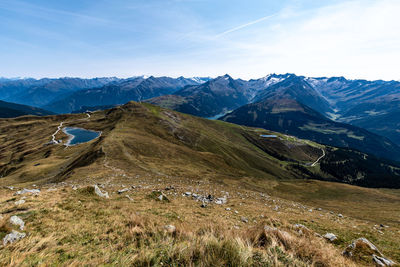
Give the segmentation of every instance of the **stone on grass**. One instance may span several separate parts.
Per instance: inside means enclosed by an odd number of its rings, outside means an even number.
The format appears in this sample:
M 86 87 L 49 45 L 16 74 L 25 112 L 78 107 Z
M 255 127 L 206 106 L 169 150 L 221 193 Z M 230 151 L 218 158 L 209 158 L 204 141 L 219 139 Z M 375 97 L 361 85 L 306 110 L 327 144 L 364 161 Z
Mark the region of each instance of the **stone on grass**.
M 21 233 L 17 231 L 13 230 L 12 231 L 12 232 L 6 235 L 3 239 L 3 245 L 5 246 L 9 243 L 11 244 L 24 238 L 26 235 L 25 233 Z
M 29 193 L 32 194 L 39 194 L 40 192 L 40 190 L 38 189 L 24 189 L 19 191 L 18 191 L 14 194 L 16 195 L 20 195 Z
M 245 217 L 241 217 L 241 221 L 245 223 L 248 223 L 248 219 Z
M 94 185 L 95 194 L 99 196 L 100 197 L 105 198 L 109 198 L 108 192 L 104 192 L 104 194 L 97 185 Z
M 21 205 L 25 203 L 25 200 L 21 199 L 22 200 L 19 200 L 13 203 L 16 205 Z
M 125 188 L 118 190 L 117 193 L 120 194 L 124 193 L 125 192 L 129 191 L 129 188 Z
M 225 197 L 217 198 L 215 201 L 215 203 L 219 205 L 226 204 L 227 202 L 227 200 L 226 195 Z
M 394 263 L 392 260 L 382 257 L 378 256 L 374 254 L 373 253 L 372 258 L 373 260 L 376 265 L 381 266 L 391 266 L 395 265 L 395 261 Z
M 331 233 L 326 233 L 323 237 L 328 240 L 328 241 L 333 242 L 336 240 L 337 240 L 337 236 L 335 234 Z
M 25 223 L 24 222 L 20 217 L 16 216 L 12 216 L 9 221 L 10 223 L 14 225 L 19 226 L 20 230 L 24 230 Z
M 165 225 L 164 228 L 168 233 L 175 233 L 176 231 L 176 227 L 173 225 Z

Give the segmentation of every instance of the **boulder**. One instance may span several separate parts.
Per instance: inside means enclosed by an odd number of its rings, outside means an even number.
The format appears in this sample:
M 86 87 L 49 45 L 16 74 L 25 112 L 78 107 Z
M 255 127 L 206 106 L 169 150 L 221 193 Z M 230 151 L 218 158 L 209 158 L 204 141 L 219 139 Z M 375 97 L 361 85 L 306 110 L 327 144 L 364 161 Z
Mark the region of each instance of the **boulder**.
M 391 260 L 383 257 L 378 256 L 374 254 L 373 253 L 372 258 L 373 260 L 376 265 L 381 266 L 394 266 L 395 264 L 396 263 Z
M 385 258 L 375 245 L 365 238 L 360 238 L 355 240 L 347 247 L 343 253 L 343 255 L 353 259 L 353 260 L 358 261 L 373 263 L 378 266 L 394 266 L 396 263 L 389 259 Z
M 331 233 L 326 233 L 323 237 L 328 240 L 328 241 L 333 242 L 336 240 L 337 240 L 337 236 L 335 234 Z
M 25 223 L 24 222 L 20 217 L 16 216 L 12 216 L 9 221 L 10 223 L 14 225 L 19 226 L 20 230 L 24 230 Z
M 94 185 L 94 188 L 95 194 L 103 198 L 109 198 L 108 192 L 104 192 L 104 194 L 97 185 Z
M 12 232 L 6 235 L 3 239 L 3 245 L 5 246 L 9 243 L 11 244 L 24 238 L 26 235 L 25 233 L 21 233 L 17 231 L 13 230 L 12 231 Z

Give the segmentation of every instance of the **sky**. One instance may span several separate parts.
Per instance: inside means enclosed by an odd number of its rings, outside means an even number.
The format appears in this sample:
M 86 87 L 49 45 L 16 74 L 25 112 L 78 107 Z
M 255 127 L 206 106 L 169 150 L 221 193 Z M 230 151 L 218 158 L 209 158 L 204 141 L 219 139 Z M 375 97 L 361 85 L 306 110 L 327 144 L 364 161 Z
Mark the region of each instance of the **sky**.
M 263 77 L 270 73 L 293 73 L 312 77 L 343 76 L 348 78 L 400 80 L 400 0 L 394 0 L 319 0 L 169 0 L 24 0 L 0 0 L 0 77 L 104 77 L 108 76 L 129 77 L 140 75 L 169 76 L 176 77 L 207 76 L 214 77 L 228 73 L 233 77 L 246 79 Z

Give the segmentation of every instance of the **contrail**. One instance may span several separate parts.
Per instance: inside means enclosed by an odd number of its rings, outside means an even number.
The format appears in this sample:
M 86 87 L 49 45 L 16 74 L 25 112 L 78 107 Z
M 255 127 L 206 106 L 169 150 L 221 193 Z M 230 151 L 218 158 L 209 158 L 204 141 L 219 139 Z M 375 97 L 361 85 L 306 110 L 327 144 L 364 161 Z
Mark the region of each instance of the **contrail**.
M 266 16 L 262 18 L 247 23 L 236 27 L 223 32 L 215 36 L 217 38 L 218 38 L 225 35 L 230 33 L 244 28 L 258 23 L 264 21 L 273 17 L 277 15 L 275 14 L 267 16 Z

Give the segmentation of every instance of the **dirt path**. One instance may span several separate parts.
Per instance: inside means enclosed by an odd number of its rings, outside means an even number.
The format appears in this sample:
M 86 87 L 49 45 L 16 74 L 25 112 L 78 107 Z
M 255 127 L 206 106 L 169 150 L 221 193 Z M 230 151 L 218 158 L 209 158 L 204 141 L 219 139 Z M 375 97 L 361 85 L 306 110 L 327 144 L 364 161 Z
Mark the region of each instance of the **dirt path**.
M 55 138 L 55 137 L 59 131 L 60 131 L 62 126 L 63 126 L 64 121 L 62 122 L 61 122 L 56 131 L 53 135 L 52 133 L 52 142 L 58 144 L 58 142 Z
M 313 167 L 324 157 L 325 157 L 326 154 L 324 149 L 320 149 L 323 151 L 323 155 L 321 156 L 313 163 L 310 165 Z

